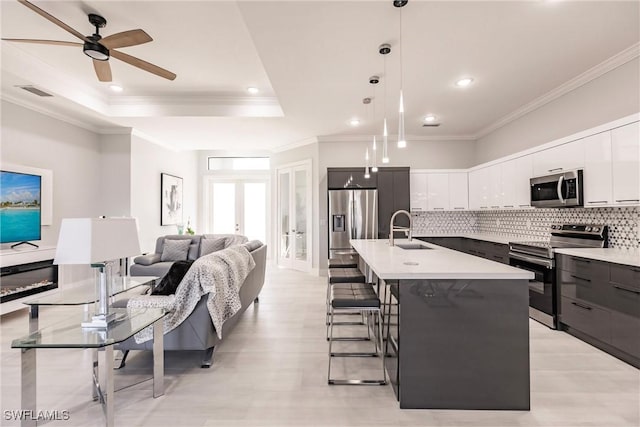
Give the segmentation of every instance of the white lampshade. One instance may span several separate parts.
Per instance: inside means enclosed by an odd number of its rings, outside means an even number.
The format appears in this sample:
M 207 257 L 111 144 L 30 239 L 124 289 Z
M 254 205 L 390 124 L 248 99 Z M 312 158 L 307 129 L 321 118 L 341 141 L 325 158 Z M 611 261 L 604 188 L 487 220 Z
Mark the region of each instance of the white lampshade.
M 54 264 L 89 264 L 103 262 L 141 254 L 137 228 L 137 222 L 135 218 L 67 218 L 62 221 L 55 257 Z

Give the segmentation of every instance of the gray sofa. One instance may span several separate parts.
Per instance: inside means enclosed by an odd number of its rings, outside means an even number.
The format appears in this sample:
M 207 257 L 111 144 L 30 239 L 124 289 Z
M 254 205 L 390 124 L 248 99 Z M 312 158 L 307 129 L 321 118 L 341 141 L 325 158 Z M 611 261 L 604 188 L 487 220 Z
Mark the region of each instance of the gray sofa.
M 164 335 L 164 350 L 202 350 L 204 353 L 201 367 L 207 368 L 211 365 L 215 346 L 220 342 L 213 325 L 206 303 L 209 294 L 204 294 L 189 317 L 175 329 Z M 233 329 L 246 309 L 253 303 L 257 303 L 259 294 L 264 285 L 267 247 L 265 244 L 250 252 L 256 264 L 243 283 L 239 291 L 241 310 L 224 323 L 222 333 L 224 339 Z M 116 345 L 115 348 L 124 352 L 119 368 L 124 367 L 129 350 L 152 350 L 153 340 L 138 344 L 132 337 Z M 114 306 L 126 306 L 127 300 L 118 300 Z
M 155 253 L 143 255 L 134 258 L 134 263 L 130 268 L 130 276 L 156 276 L 160 278 L 164 277 L 169 270 L 174 261 L 162 261 L 162 256 L 165 244 L 165 240 L 192 240 L 189 246 L 187 260 L 195 260 L 201 256 L 201 245 L 202 239 L 224 239 L 221 243 L 222 248 L 226 248 L 233 245 L 248 242 L 247 236 L 228 234 L 206 234 L 204 235 L 167 235 L 159 237 L 156 242 Z

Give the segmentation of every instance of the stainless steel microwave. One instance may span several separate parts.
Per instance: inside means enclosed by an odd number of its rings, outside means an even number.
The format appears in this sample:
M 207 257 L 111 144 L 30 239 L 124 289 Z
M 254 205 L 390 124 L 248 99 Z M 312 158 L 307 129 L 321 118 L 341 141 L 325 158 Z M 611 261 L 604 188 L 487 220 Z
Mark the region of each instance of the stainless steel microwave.
M 579 169 L 562 172 L 552 175 L 530 178 L 530 196 L 531 206 L 542 208 L 577 207 L 583 206 L 583 170 Z

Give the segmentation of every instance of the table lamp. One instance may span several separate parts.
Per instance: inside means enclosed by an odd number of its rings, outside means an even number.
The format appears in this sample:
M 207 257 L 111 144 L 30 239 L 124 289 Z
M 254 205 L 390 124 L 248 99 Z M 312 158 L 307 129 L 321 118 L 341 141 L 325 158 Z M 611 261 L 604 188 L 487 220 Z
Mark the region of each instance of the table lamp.
M 54 263 L 60 265 L 89 264 L 96 269 L 96 299 L 95 312 L 90 322 L 82 322 L 82 327 L 93 328 L 106 328 L 116 315 L 109 312 L 110 282 L 108 275 L 109 265 L 118 259 L 141 254 L 137 228 L 137 222 L 135 218 L 67 218 L 62 220 Z

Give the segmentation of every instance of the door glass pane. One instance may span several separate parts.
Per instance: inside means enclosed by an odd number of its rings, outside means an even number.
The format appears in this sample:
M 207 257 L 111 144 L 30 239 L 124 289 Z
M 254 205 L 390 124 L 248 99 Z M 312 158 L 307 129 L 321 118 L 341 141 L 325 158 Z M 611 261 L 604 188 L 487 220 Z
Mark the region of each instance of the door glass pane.
M 213 183 L 213 220 L 212 229 L 214 234 L 235 234 L 236 227 L 235 198 L 235 183 Z
M 256 239 L 266 243 L 266 183 L 244 183 L 244 233 L 250 241 Z
M 307 175 L 305 170 L 301 170 L 299 171 L 295 171 L 295 215 L 296 221 L 295 228 L 296 232 L 295 255 L 296 260 L 307 260 L 307 203 Z
M 290 225 L 289 210 L 289 185 L 290 173 L 281 173 L 279 179 L 279 204 L 280 230 L 281 234 L 280 241 L 280 258 L 290 258 L 290 252 L 291 242 L 289 238 Z

